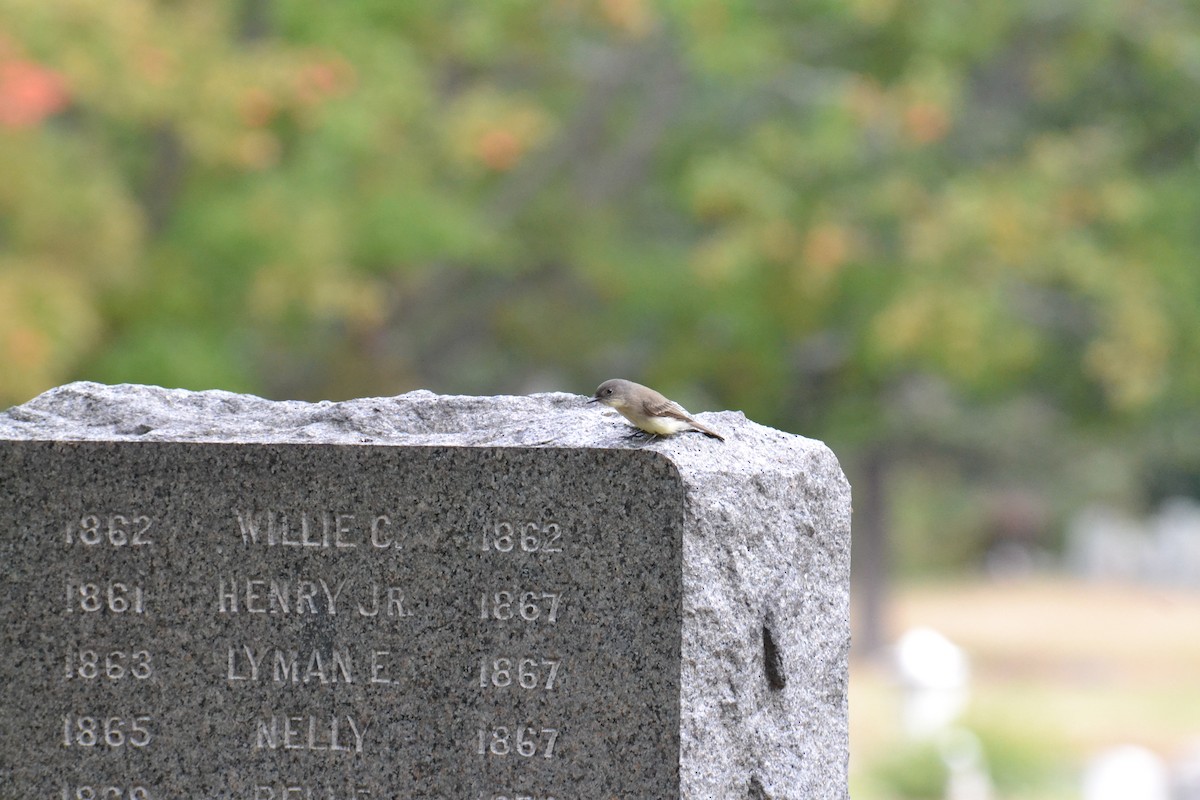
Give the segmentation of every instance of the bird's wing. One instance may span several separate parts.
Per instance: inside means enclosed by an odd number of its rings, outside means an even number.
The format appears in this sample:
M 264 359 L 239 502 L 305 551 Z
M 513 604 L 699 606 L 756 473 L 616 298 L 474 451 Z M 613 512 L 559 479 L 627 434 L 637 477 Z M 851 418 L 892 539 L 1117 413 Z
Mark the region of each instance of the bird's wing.
M 695 423 L 685 409 L 676 402 L 661 396 L 652 400 L 647 400 L 643 405 L 643 412 L 649 417 L 668 417 L 691 423 Z
M 643 411 L 647 416 L 656 417 L 666 417 L 678 419 L 689 424 L 695 429 L 713 438 L 723 441 L 725 440 L 723 436 L 693 419 L 684 408 L 677 403 L 661 396 L 643 404 Z

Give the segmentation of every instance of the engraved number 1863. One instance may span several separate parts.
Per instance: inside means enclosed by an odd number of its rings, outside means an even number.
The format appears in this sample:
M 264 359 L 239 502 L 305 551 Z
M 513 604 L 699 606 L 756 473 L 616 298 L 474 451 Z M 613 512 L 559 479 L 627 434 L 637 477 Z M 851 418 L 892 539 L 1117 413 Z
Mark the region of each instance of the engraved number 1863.
M 72 679 L 77 677 L 85 680 L 104 679 L 116 681 L 131 677 L 143 681 L 153 675 L 152 655 L 148 650 L 105 652 L 87 649 L 69 652 L 66 658 L 65 679 Z

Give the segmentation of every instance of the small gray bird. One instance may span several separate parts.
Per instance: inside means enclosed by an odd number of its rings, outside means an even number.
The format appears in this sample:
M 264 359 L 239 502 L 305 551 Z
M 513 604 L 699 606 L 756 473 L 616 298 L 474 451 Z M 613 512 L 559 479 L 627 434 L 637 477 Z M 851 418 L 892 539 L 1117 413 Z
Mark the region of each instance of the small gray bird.
M 722 441 L 724 437 L 693 419 L 683 407 L 654 390 L 640 384 L 621 379 L 610 379 L 599 386 L 590 402 L 600 402 L 615 409 L 641 431 L 657 436 L 665 436 L 685 431 L 693 430 Z

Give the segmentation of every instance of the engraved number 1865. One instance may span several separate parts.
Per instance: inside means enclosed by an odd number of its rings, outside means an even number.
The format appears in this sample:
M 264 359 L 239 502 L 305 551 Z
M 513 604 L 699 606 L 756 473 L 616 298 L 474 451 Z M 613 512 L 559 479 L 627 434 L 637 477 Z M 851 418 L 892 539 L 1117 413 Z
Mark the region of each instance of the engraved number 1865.
M 127 745 L 136 748 L 143 748 L 149 745 L 152 737 L 147 726 L 152 721 L 149 715 L 141 715 L 130 717 L 109 717 L 77 716 L 68 714 L 63 717 L 63 746 L 68 747 L 80 747 L 87 748 L 100 747 L 119 748 Z

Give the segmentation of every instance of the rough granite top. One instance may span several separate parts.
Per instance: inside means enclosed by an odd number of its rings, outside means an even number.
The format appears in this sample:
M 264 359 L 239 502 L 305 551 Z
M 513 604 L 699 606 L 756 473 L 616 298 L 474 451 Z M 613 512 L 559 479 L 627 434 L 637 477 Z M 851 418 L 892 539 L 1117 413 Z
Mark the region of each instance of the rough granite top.
M 194 391 L 133 384 L 109 385 L 79 381 L 55 388 L 0 414 L 0 440 L 139 441 L 215 443 L 286 443 L 309 444 L 650 449 L 707 471 L 719 464 L 721 471 L 748 472 L 777 469 L 803 452 L 825 448 L 821 443 L 754 423 L 736 410 L 693 414 L 726 437 L 725 443 L 691 432 L 651 441 L 628 436 L 633 429 L 615 411 L 589 402 L 586 396 L 560 392 L 515 396 L 455 396 L 420 390 L 391 397 L 364 398 L 337 402 L 276 401 L 220 390 Z

